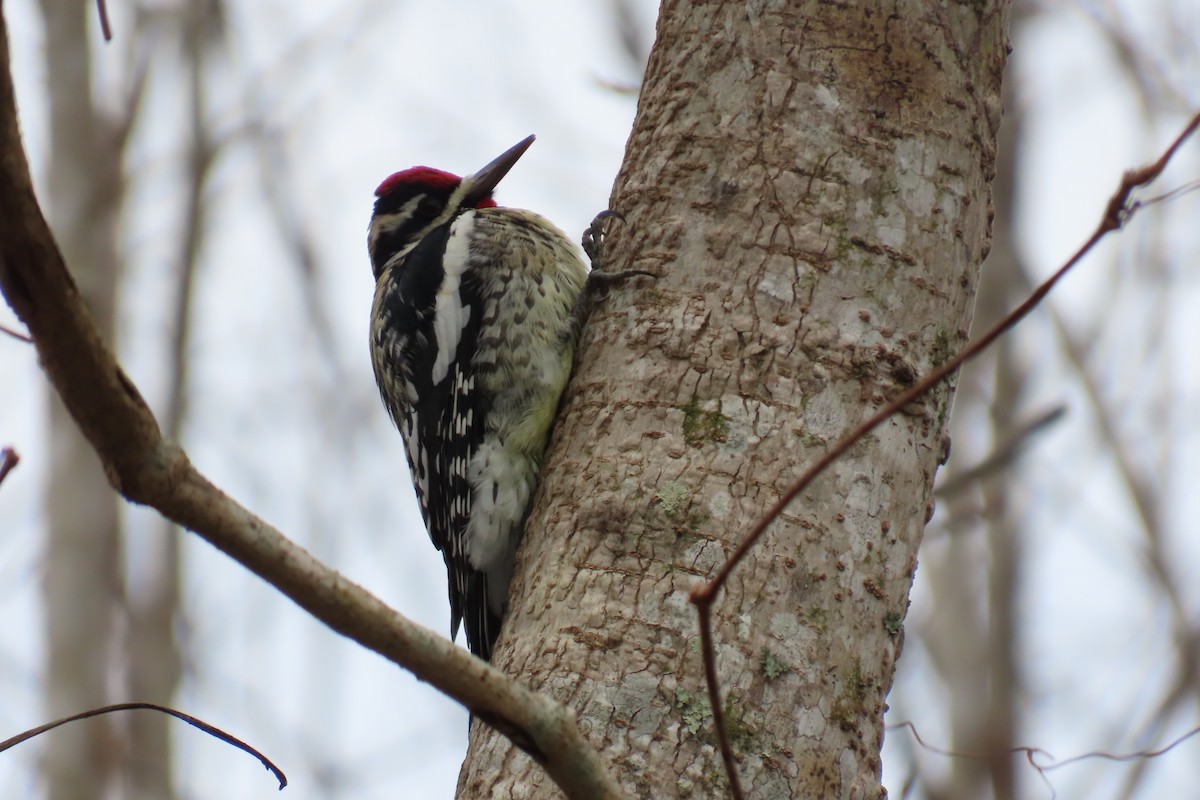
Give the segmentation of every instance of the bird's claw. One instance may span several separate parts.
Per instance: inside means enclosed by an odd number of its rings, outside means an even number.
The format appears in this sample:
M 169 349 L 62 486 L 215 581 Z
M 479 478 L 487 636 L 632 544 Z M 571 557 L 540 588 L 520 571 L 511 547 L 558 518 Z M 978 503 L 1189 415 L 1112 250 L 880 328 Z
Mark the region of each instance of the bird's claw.
M 610 209 L 606 209 L 598 213 L 583 233 L 582 246 L 591 263 L 591 270 L 596 271 L 602 268 L 604 241 L 606 234 L 607 221 L 613 217 L 625 223 L 626 219 L 622 213 Z

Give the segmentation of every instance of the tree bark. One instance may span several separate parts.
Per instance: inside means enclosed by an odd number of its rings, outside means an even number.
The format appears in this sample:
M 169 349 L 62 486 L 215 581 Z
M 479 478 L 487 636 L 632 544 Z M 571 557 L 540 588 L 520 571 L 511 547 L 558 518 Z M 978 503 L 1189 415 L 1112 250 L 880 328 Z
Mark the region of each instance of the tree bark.
M 988 248 L 1001 75 L 1006 58 L 1008 2 L 746 3 L 664 2 L 635 124 L 611 205 L 628 217 L 609 240 L 607 268 L 654 271 L 613 290 L 591 315 L 531 516 L 495 664 L 577 709 L 582 728 L 633 797 L 718 797 L 727 787 L 711 723 L 689 590 L 716 571 L 753 522 L 829 444 L 959 348 L 966 339 L 979 266 Z M 714 610 L 718 670 L 744 786 L 752 797 L 860 798 L 881 796 L 879 756 L 886 694 L 892 680 L 921 532 L 932 509 L 931 484 L 942 453 L 952 390 L 945 385 L 862 441 L 793 505 L 734 575 Z M 487 727 L 475 724 L 458 789 L 461 797 L 556 797 L 542 771 Z

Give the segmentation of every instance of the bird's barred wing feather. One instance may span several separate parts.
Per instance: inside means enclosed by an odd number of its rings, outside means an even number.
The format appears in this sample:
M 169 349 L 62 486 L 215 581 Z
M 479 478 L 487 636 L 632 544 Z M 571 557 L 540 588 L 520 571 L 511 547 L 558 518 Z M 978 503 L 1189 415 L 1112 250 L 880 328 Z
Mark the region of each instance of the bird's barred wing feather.
M 482 405 L 483 397 L 476 391 L 474 375 L 468 357 L 454 364 L 447 379 L 451 386 L 449 401 L 438 423 L 438 430 L 426 432 L 426 441 L 442 441 L 445 446 L 435 459 L 434 480 L 430 489 L 430 533 L 443 553 L 448 572 L 450 601 L 452 609 L 452 638 L 456 635 L 460 620 L 464 620 L 468 647 L 474 653 L 487 659 L 501 620 L 488 610 L 488 576 L 471 565 L 467 543 L 473 496 L 469 475 L 470 462 L 483 434 L 487 409 Z M 467 357 L 470 346 L 463 342 L 458 351 Z
M 468 472 L 471 457 L 482 439 L 487 411 L 484 394 L 477 391 L 473 360 L 481 320 L 476 277 L 468 272 L 467 253 L 455 251 L 469 234 L 473 215 L 468 214 L 429 233 L 391 269 L 386 270 L 377 288 L 373 318 L 376 322 L 374 369 L 384 401 L 402 435 L 419 504 L 432 542 L 442 552 L 448 573 L 452 639 L 465 618 L 468 648 L 486 659 L 501 619 L 488 609 L 488 577 L 471 566 L 465 541 L 472 508 L 472 492 Z M 405 268 L 405 264 L 445 264 L 445 272 Z M 380 337 L 392 336 L 395 341 L 381 343 Z

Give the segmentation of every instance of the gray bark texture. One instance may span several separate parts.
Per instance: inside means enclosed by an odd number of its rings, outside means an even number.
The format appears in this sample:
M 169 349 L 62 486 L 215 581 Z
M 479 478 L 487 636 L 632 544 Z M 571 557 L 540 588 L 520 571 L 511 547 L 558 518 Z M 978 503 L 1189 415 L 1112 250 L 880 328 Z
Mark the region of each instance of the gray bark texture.
M 526 537 L 495 664 L 577 709 L 582 729 L 633 797 L 721 797 L 727 790 L 705 688 L 691 589 L 714 574 L 754 521 L 826 447 L 964 345 L 980 266 L 988 248 L 1001 81 L 1007 50 L 1007 2 L 664 2 L 635 124 L 611 205 L 628 217 L 609 240 L 607 268 L 655 271 L 610 291 L 590 316 Z M 744 788 L 758 798 L 872 798 L 882 796 L 879 759 L 886 697 L 893 676 L 921 532 L 932 510 L 931 484 L 943 452 L 952 389 L 943 385 L 865 438 L 793 504 L 734 575 L 714 609 L 718 669 Z M 459 797 L 557 797 L 547 777 L 504 739 L 477 723 L 460 780 Z

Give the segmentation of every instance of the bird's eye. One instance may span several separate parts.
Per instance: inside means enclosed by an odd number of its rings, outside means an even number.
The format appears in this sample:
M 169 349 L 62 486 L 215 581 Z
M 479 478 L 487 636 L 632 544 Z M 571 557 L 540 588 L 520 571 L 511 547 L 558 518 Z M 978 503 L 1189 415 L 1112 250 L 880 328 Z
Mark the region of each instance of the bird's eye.
M 445 204 L 437 199 L 426 195 L 420 202 L 418 210 L 418 216 L 422 218 L 432 218 L 437 216 Z

